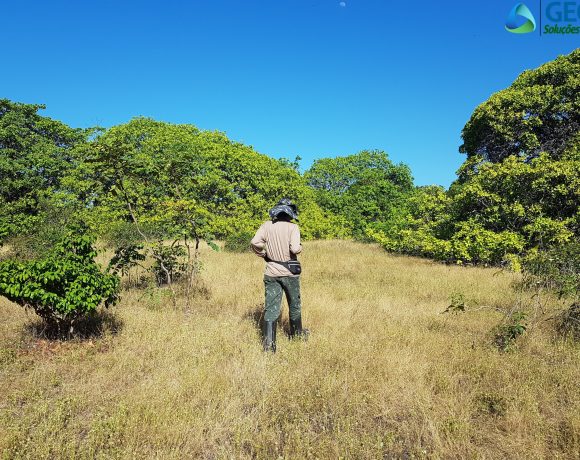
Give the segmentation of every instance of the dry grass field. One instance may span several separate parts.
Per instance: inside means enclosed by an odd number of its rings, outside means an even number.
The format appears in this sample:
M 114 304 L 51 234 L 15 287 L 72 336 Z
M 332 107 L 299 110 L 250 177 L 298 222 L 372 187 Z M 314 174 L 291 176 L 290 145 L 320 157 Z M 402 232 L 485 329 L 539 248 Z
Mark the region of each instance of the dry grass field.
M 302 283 L 303 319 L 312 332 L 309 342 L 290 341 L 279 331 L 277 354 L 263 354 L 256 322 L 263 303 L 262 262 L 253 255 L 203 251 L 202 285 L 192 310 L 174 309 L 164 291 L 127 290 L 104 324 L 104 335 L 83 340 L 53 341 L 35 337 L 36 317 L 1 298 L 0 303 L 0 448 L 1 458 L 109 458 L 216 459 L 277 458 L 368 459 L 388 458 L 479 459 L 580 459 L 580 346 L 556 339 L 548 322 L 539 323 L 519 339 L 515 350 L 500 353 L 492 344 L 490 331 L 502 316 L 489 308 L 458 314 L 442 314 L 454 292 L 462 292 L 468 306 L 508 307 L 518 302 L 534 302 L 527 293 L 523 298 L 512 287 L 515 275 L 493 269 L 447 266 L 424 260 L 387 254 L 376 246 L 334 240 L 305 243 Z

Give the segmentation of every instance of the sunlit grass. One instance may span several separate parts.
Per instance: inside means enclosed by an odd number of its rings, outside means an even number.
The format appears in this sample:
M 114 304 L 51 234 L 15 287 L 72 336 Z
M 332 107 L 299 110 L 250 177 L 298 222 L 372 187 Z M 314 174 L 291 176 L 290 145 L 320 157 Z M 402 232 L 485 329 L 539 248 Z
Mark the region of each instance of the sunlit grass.
M 515 350 L 503 354 L 491 345 L 490 331 L 502 315 L 487 309 L 454 315 L 442 314 L 454 292 L 462 293 L 469 306 L 508 307 L 521 299 L 511 286 L 515 275 L 492 269 L 447 266 L 420 259 L 389 255 L 376 246 L 337 241 L 306 242 L 303 257 L 302 293 L 304 325 L 313 331 L 309 342 L 290 341 L 279 331 L 277 355 L 263 354 L 255 322 L 263 302 L 262 262 L 251 254 L 234 254 L 204 250 L 202 280 L 209 292 L 198 297 L 192 310 L 174 309 L 165 291 L 128 290 L 114 312 L 120 326 L 115 334 L 106 324 L 102 338 L 56 342 L 32 337 L 35 316 L 4 300 L 0 300 L 0 449 L 4 458 L 428 458 L 580 458 L 580 347 L 555 339 L 547 321 L 522 336 Z

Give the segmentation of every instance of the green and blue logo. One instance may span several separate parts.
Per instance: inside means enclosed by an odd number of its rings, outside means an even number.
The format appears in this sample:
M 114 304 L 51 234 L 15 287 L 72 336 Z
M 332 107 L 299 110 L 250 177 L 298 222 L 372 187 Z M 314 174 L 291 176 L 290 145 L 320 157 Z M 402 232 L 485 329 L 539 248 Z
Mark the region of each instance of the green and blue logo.
M 530 9 L 524 3 L 517 3 L 512 9 L 509 14 L 506 22 L 505 29 L 512 33 L 521 34 L 533 32 L 536 28 L 536 21 Z M 525 18 L 525 23 L 518 25 L 520 21 L 519 17 Z

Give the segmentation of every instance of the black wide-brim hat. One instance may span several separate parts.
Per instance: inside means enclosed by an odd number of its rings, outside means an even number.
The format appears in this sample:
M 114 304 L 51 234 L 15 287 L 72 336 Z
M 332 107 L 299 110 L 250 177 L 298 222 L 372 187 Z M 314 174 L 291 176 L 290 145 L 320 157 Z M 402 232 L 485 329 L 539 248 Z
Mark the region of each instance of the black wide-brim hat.
M 273 220 L 281 214 L 286 214 L 294 220 L 298 221 L 298 213 L 296 205 L 291 202 L 290 200 L 286 199 L 282 199 L 277 205 L 270 209 L 269 214 Z

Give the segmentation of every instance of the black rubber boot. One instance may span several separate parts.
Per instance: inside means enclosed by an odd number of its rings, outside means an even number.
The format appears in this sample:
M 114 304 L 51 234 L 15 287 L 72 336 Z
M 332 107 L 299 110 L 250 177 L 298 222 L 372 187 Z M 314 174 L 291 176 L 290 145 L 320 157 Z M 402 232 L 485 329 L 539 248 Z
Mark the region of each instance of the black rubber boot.
M 310 332 L 309 330 L 302 327 L 302 322 L 301 317 L 294 320 L 290 319 L 290 338 L 299 338 L 305 340 L 307 339 Z
M 276 353 L 276 329 L 277 321 L 268 321 L 264 320 L 263 327 L 263 348 L 265 352 L 271 351 Z

